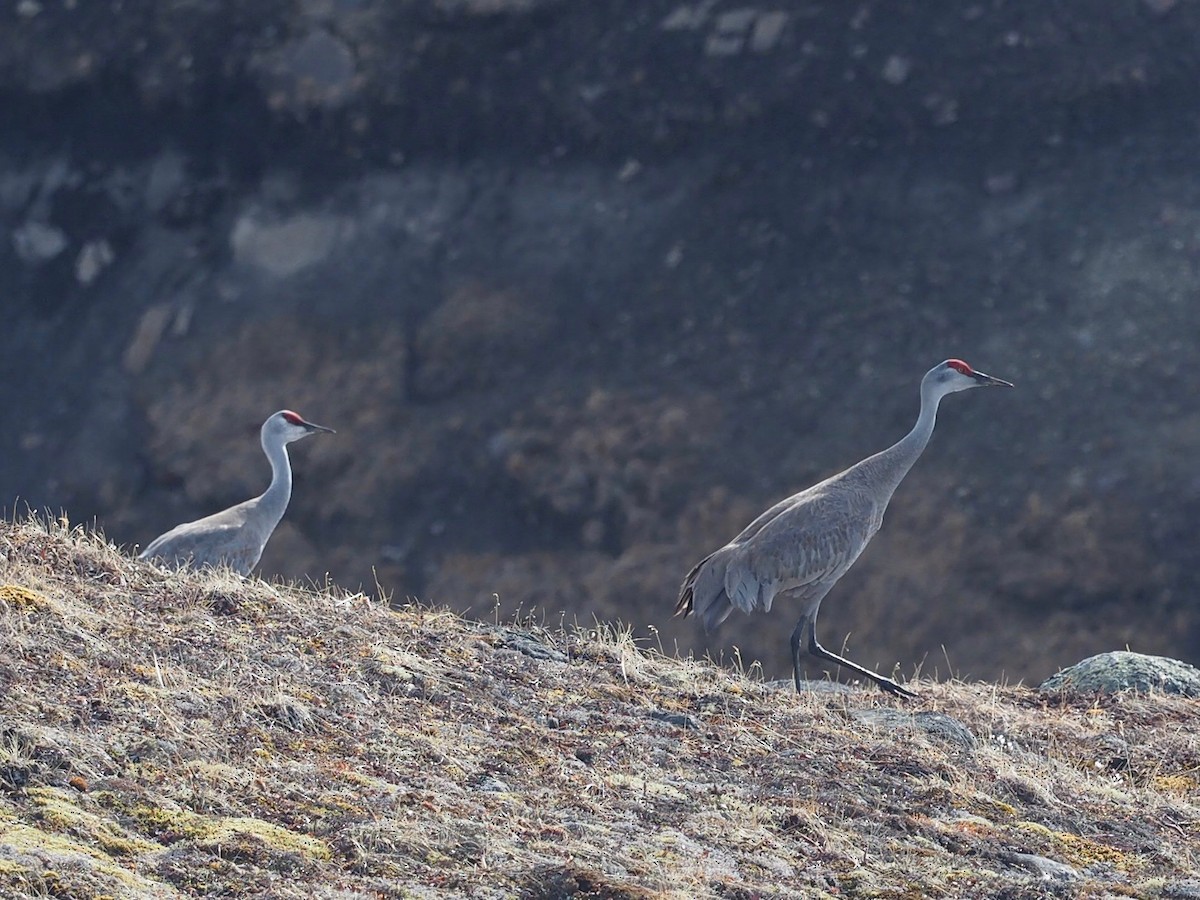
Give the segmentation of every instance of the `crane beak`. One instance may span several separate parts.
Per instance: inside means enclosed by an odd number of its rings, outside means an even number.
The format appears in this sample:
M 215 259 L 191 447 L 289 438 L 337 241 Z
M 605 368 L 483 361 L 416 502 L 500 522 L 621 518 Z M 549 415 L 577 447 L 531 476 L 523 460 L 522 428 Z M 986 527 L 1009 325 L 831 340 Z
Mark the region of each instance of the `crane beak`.
M 974 371 L 971 376 L 978 382 L 977 386 L 1000 386 L 1015 387 L 1012 383 L 986 374 L 979 371 Z
M 335 430 L 330 428 L 306 421 L 302 421 L 303 426 L 308 429 L 309 433 L 321 432 L 335 434 Z

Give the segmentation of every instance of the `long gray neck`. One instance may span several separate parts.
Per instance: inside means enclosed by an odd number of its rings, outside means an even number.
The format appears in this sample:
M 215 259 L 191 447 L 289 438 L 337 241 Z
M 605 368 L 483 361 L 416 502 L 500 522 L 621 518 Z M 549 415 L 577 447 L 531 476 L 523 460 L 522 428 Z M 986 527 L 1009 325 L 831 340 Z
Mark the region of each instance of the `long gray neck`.
M 892 446 L 864 460 L 855 467 L 878 491 L 885 504 L 926 447 L 933 432 L 938 407 L 942 395 L 923 383 L 921 391 L 921 406 L 919 416 L 912 430 Z
M 292 477 L 289 457 L 284 443 L 280 441 L 271 441 L 264 433 L 261 440 L 262 447 L 270 463 L 272 470 L 272 479 L 268 489 L 259 497 L 258 510 L 264 524 L 273 529 L 281 519 L 289 502 L 292 486 Z

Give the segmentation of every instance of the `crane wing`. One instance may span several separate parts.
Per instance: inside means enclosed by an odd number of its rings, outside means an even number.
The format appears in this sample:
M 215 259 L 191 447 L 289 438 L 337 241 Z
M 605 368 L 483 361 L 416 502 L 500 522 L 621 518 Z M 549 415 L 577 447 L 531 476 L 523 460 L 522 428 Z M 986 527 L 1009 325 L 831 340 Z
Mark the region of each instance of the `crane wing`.
M 258 561 L 262 548 L 247 531 L 246 513 L 251 500 L 213 515 L 177 526 L 154 540 L 140 554 L 141 559 L 156 559 L 175 566 L 190 565 L 197 569 L 207 566 L 228 565 L 236 571 L 246 575 Z
M 758 610 L 769 611 L 776 594 L 801 591 L 805 595 L 822 596 L 858 557 L 881 523 L 881 513 L 875 500 L 866 491 L 843 489 L 806 492 L 791 498 L 791 505 L 778 504 L 774 516 L 766 521 L 756 520 L 757 528 L 748 538 L 739 541 L 725 571 L 725 590 L 733 605 L 747 612 Z

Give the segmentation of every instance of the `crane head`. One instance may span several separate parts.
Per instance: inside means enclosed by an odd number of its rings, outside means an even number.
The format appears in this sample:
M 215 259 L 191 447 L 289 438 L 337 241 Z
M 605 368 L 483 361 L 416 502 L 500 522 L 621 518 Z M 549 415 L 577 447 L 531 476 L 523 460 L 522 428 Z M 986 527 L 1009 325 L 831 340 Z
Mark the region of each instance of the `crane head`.
M 923 385 L 927 384 L 941 395 L 977 387 L 994 386 L 1004 386 L 1013 387 L 1011 383 L 976 370 L 961 359 L 948 359 L 931 369 L 923 380 Z
M 333 429 L 310 422 L 291 410 L 282 410 L 275 413 L 266 420 L 262 428 L 264 439 L 269 435 L 279 440 L 283 443 L 289 443 L 317 432 L 335 433 Z

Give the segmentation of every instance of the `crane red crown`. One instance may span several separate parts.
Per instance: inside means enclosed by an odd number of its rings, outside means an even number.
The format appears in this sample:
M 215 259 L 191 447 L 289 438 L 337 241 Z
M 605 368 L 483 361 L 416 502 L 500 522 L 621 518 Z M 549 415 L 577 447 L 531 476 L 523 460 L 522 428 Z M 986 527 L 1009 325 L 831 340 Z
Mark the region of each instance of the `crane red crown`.
M 304 424 L 304 420 L 297 414 L 289 410 L 283 410 L 282 414 L 285 420 L 294 425 L 300 425 Z
M 950 359 L 945 363 L 964 375 L 973 375 L 973 370 L 965 361 L 958 359 Z

